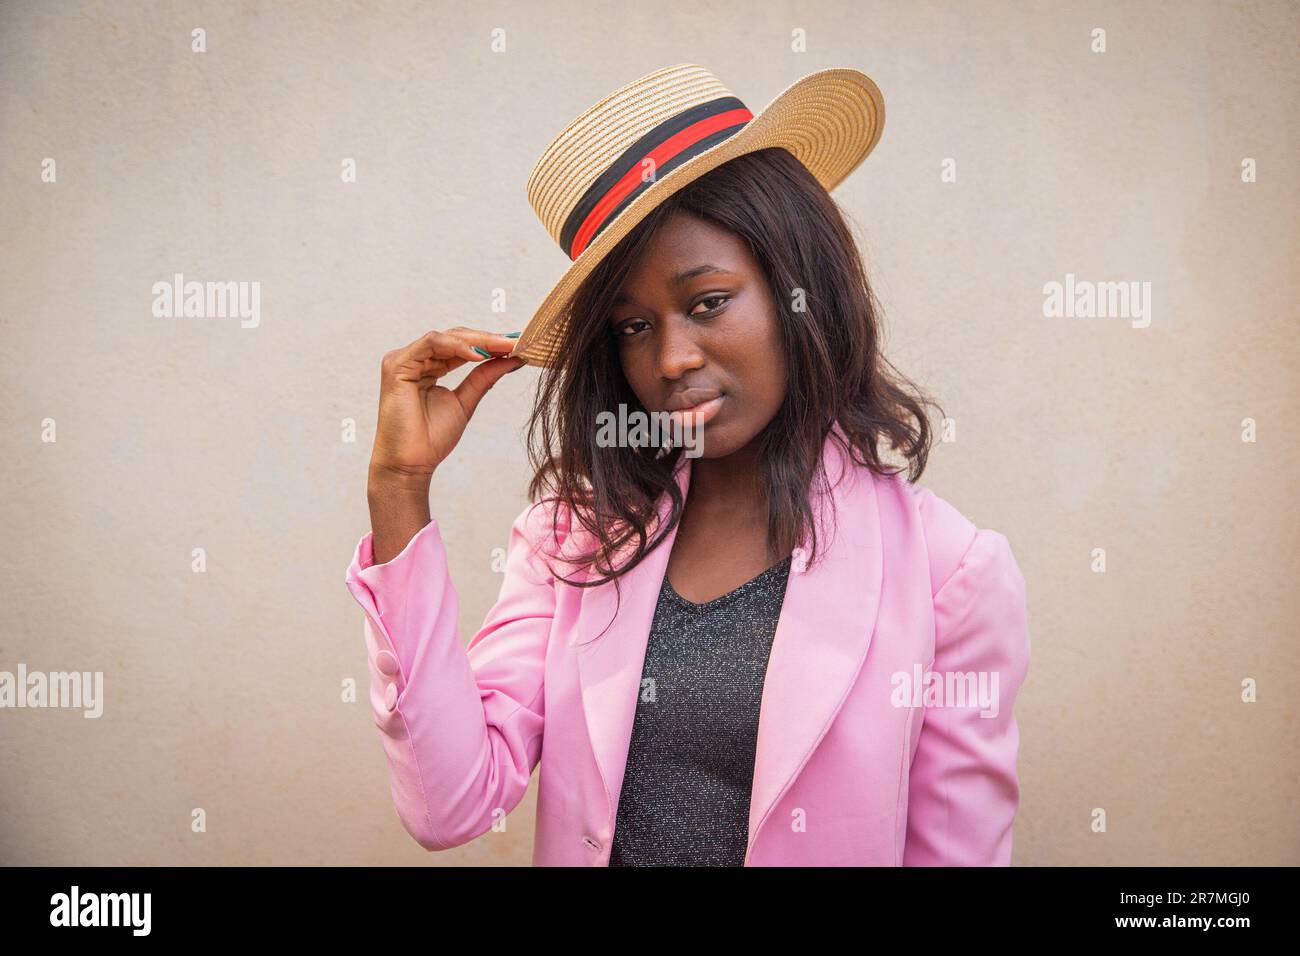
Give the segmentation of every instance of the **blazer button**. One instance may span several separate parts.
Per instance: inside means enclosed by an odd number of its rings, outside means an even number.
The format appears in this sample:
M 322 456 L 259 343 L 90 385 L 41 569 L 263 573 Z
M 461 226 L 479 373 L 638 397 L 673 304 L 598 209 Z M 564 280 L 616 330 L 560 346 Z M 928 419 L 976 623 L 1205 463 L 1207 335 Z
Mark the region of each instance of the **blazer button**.
M 387 650 L 381 650 L 376 654 L 375 663 L 377 668 L 384 676 L 391 677 L 398 676 L 399 668 L 398 662 L 394 654 Z
M 392 711 L 396 709 L 398 694 L 398 690 L 395 683 L 391 683 L 387 685 L 384 696 L 384 703 L 388 711 Z

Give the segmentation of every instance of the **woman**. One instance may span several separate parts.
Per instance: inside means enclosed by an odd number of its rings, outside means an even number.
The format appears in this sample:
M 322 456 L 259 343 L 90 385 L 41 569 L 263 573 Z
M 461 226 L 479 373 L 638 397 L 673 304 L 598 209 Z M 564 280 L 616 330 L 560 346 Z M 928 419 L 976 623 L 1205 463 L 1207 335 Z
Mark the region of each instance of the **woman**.
M 1029 664 L 1024 582 L 1004 535 L 975 528 L 958 510 L 917 485 L 932 438 L 924 399 L 881 355 L 877 309 L 849 228 L 827 191 L 872 148 L 880 114 L 832 174 L 760 121 L 787 108 L 793 86 L 761 114 L 728 128 L 737 107 L 714 89 L 634 128 L 560 212 L 547 211 L 540 182 L 556 169 L 578 168 L 577 152 L 550 147 L 529 181 L 535 207 L 575 261 L 561 307 L 549 299 L 520 337 L 462 328 L 433 332 L 385 357 L 369 489 L 372 531 L 360 541 L 346 581 L 366 613 L 372 704 L 388 759 L 395 805 L 406 829 L 429 850 L 459 846 L 490 830 L 518 803 L 540 762 L 535 865 L 1005 865 L 1010 863 L 1018 733 L 1011 706 Z M 458 636 L 458 603 L 428 496 L 431 473 L 450 455 L 484 393 L 529 359 L 545 368 L 530 423 L 531 503 L 513 523 L 500 596 L 466 649 Z M 620 411 L 660 414 L 700 444 L 651 444 L 601 426 Z M 609 201 L 640 157 L 679 147 L 696 131 L 703 145 Z M 649 75 L 592 108 L 650 102 L 665 83 L 703 69 L 684 65 Z M 453 391 L 436 383 L 466 362 L 476 366 Z M 880 456 L 881 439 L 902 459 L 895 469 Z

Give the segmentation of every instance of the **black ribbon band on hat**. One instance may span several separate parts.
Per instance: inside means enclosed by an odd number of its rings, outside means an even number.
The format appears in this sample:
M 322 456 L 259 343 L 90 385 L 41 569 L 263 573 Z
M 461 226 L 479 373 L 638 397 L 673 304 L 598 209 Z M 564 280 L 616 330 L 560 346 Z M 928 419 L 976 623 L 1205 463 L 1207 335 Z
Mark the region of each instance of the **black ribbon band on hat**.
M 685 144 L 670 156 L 657 163 L 655 170 L 655 179 L 732 136 L 746 125 L 753 116 L 737 97 L 728 96 L 706 102 L 667 119 L 642 136 L 622 153 L 589 187 L 566 219 L 561 231 L 560 244 L 572 260 L 628 205 L 653 184 L 655 180 L 640 181 L 611 208 L 602 210 L 601 221 L 592 229 L 589 225 L 575 254 L 574 247 L 581 231 L 603 199 L 650 155 L 667 140 L 701 123 L 699 138 Z M 717 129 L 710 129 L 709 118 L 736 111 L 738 121 Z

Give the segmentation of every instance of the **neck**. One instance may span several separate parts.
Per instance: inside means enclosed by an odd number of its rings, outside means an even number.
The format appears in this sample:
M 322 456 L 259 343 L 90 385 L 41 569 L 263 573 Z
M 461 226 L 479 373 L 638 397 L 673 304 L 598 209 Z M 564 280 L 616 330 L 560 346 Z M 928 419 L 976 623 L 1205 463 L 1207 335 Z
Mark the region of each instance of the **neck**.
M 739 519 L 748 519 L 756 515 L 765 514 L 766 492 L 763 484 L 758 442 L 754 440 L 731 454 L 720 458 L 696 458 L 691 463 L 692 470 L 688 492 L 688 502 L 698 510 L 725 512 Z

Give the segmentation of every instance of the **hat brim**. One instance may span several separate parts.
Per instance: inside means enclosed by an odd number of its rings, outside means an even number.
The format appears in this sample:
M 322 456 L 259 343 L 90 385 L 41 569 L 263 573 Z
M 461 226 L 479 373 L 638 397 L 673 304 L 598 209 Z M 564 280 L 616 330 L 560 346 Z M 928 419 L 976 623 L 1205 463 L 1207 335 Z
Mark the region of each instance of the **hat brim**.
M 793 154 L 829 192 L 859 166 L 879 141 L 884 123 L 884 103 L 879 88 L 865 73 L 849 68 L 832 68 L 808 74 L 787 87 L 736 134 L 663 175 L 616 216 L 575 259 L 529 320 L 510 355 L 537 366 L 558 365 L 568 301 L 601 260 L 665 198 L 729 160 L 764 148 L 783 147 Z

